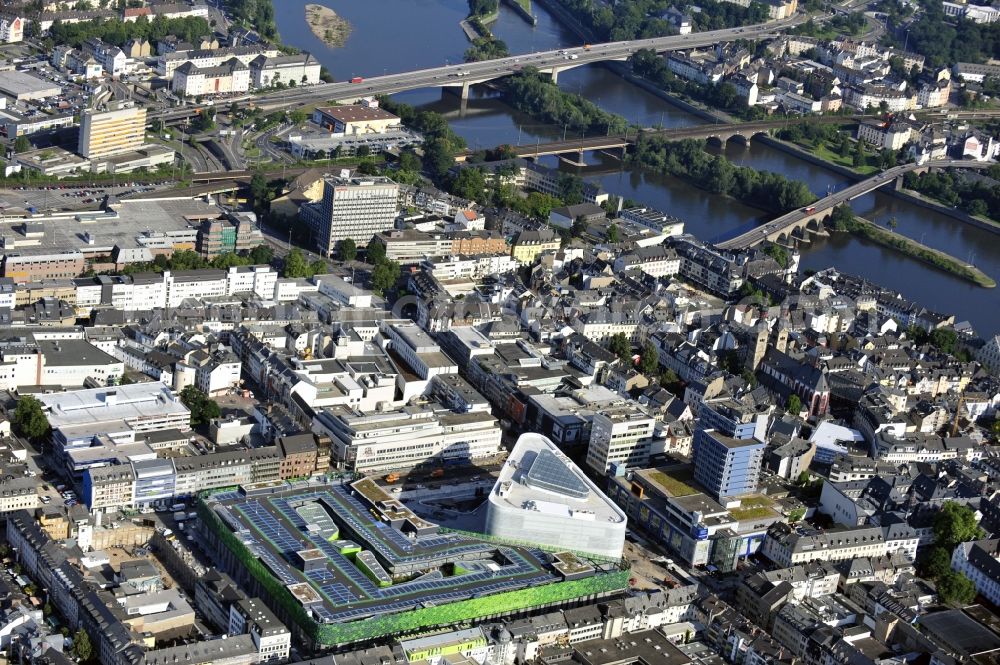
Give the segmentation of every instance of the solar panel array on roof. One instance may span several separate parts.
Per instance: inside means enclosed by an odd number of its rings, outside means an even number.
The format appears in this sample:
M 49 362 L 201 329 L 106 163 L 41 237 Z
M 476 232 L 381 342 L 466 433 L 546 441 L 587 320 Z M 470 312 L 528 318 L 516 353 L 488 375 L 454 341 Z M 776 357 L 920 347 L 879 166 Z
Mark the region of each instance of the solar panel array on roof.
M 525 484 L 536 489 L 541 489 L 584 500 L 590 494 L 587 486 L 564 462 L 548 449 L 542 449 L 537 454 L 526 475 Z

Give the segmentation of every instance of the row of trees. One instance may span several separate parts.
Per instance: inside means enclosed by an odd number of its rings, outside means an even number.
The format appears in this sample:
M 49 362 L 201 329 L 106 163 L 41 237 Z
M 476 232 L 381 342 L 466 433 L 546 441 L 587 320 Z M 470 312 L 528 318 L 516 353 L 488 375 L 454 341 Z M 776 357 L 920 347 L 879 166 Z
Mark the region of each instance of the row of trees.
M 697 2 L 686 0 L 669 4 L 659 0 L 620 0 L 614 3 L 599 2 L 595 0 L 560 0 L 561 4 L 598 38 L 604 41 L 628 40 L 664 36 L 678 33 L 672 23 L 664 17 L 664 11 L 669 5 L 685 13 L 697 5 L 698 11 L 689 11 L 697 31 L 713 30 L 767 21 L 769 12 L 766 4 L 755 0 L 745 7 L 733 3 L 714 0 L 704 0 Z
M 221 254 L 210 260 L 191 250 L 182 250 L 175 252 L 170 256 L 162 255 L 157 255 L 152 262 L 127 264 L 123 270 L 123 274 L 131 274 L 145 272 L 162 272 L 166 270 L 193 270 L 210 268 L 217 269 L 253 265 L 267 265 L 273 260 L 273 250 L 265 245 L 260 245 L 249 251 L 238 253 L 228 252 Z
M 384 96 L 381 100 L 382 107 L 400 117 L 403 124 L 422 133 L 425 139 L 423 146 L 424 157 L 422 166 L 428 175 L 438 184 L 442 182 L 453 165 L 455 156 L 466 147 L 465 140 L 451 129 L 446 119 L 440 114 L 428 111 L 418 111 L 412 106 L 396 102 Z
M 908 49 L 926 56 L 926 65 L 932 69 L 949 66 L 957 62 L 983 62 L 988 59 L 1000 58 L 1000 23 L 978 24 L 970 20 L 947 17 L 944 13 L 941 3 L 933 0 L 920 0 L 922 10 L 918 18 L 907 26 L 908 37 L 896 40 L 896 46 L 902 46 L 904 41 Z
M 709 191 L 730 196 L 754 206 L 780 214 L 814 202 L 816 198 L 804 183 L 791 180 L 782 175 L 734 165 L 722 156 L 708 154 L 703 149 L 703 142 L 694 140 L 673 141 L 656 135 L 641 135 L 631 160 L 643 166 L 675 176 L 684 178 Z
M 565 128 L 568 132 L 590 134 L 611 134 L 624 133 L 628 127 L 627 121 L 622 117 L 605 111 L 592 102 L 581 96 L 564 92 L 547 76 L 541 74 L 534 68 L 526 68 L 506 80 L 506 97 L 514 108 L 544 122 Z
M 1000 221 L 1000 183 L 995 180 L 982 178 L 959 171 L 950 169 L 946 171 L 927 172 L 918 176 L 911 172 L 904 175 L 904 187 L 914 190 L 950 206 L 957 206 L 971 214 L 985 216 Z
M 294 248 L 285 256 L 282 267 L 282 276 L 286 278 L 302 279 L 303 278 L 310 278 L 318 274 L 326 274 L 329 270 L 329 265 L 324 261 L 319 258 L 309 263 L 300 249 Z
M 894 249 L 908 256 L 912 257 L 990 289 L 996 285 L 991 278 L 973 267 L 950 256 L 918 244 L 903 235 L 891 232 L 897 225 L 895 218 L 890 218 L 887 223 L 889 231 L 884 230 L 880 226 L 857 219 L 849 206 L 841 205 L 834 209 L 828 224 L 836 231 L 844 231 Z M 967 350 L 959 350 L 959 356 L 967 354 Z
M 198 17 L 166 18 L 158 15 L 151 22 L 144 16 L 133 22 L 124 22 L 118 19 L 87 21 L 76 23 L 63 23 L 57 20 L 50 28 L 50 39 L 56 44 L 65 44 L 78 47 L 91 38 L 99 38 L 108 43 L 120 47 L 132 39 L 146 39 L 154 44 L 165 37 L 172 35 L 184 41 L 193 43 L 213 33 L 210 25 L 204 18 Z

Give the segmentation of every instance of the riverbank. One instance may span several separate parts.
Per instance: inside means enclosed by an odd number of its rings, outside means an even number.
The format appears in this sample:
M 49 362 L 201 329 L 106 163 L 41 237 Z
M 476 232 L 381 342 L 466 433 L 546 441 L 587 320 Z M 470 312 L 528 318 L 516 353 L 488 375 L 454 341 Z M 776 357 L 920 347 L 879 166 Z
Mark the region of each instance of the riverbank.
M 537 17 L 532 14 L 531 9 L 531 0 L 504 0 L 512 9 L 517 14 L 528 23 L 533 26 L 537 26 Z
M 855 216 L 855 222 L 848 230 L 840 231 L 831 228 L 831 232 L 841 232 L 848 233 L 900 252 L 925 264 L 947 272 L 984 288 L 995 288 L 996 281 L 979 269 L 964 263 L 949 254 L 922 244 L 905 236 L 883 229 L 869 220 Z
M 896 197 L 918 206 L 944 214 L 992 233 L 1000 235 L 1000 222 L 971 215 L 965 211 L 945 205 L 914 190 L 906 189 L 894 189 L 893 193 Z
M 971 215 L 962 210 L 942 204 L 913 190 L 883 187 L 880 191 L 884 193 L 907 202 L 939 213 L 961 222 L 992 233 L 1000 235 L 1000 224 L 991 220 L 979 218 Z M 771 136 L 760 136 L 756 140 L 769 146 L 856 181 L 861 181 L 866 177 L 854 169 L 827 160 L 793 143 L 781 140 Z
M 313 34 L 331 48 L 339 48 L 345 44 L 352 31 L 352 27 L 350 23 L 338 15 L 331 8 L 318 4 L 306 4 L 305 9 L 306 22 Z

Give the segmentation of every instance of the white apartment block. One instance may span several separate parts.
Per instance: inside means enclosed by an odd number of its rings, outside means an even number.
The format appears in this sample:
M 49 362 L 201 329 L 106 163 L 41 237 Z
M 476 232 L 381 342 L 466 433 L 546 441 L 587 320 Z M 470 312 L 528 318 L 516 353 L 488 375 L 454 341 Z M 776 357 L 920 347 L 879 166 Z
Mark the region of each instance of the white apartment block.
M 23 40 L 24 36 L 24 27 L 26 23 L 26 19 L 16 15 L 0 16 L 0 41 L 6 43 L 19 42 Z
M 987 5 L 979 5 L 949 2 L 942 2 L 942 8 L 946 16 L 961 18 L 965 18 L 979 24 L 986 24 L 995 22 L 1000 19 L 1000 10 L 994 7 Z
M 202 68 L 191 62 L 185 63 L 176 69 L 171 84 L 171 90 L 178 95 L 193 97 L 208 95 L 239 93 L 244 93 L 249 90 L 251 76 L 249 67 L 236 58 L 232 58 L 218 66 Z
M 588 467 L 600 475 L 605 474 L 613 464 L 632 468 L 645 466 L 648 462 L 654 440 L 655 420 L 650 416 L 629 407 L 605 410 L 594 415 L 591 428 L 591 433 L 586 460 Z
M 328 409 L 323 409 L 313 418 L 312 431 L 330 436 L 332 440 L 331 461 L 337 468 L 367 473 L 376 473 L 396 469 L 403 469 L 436 460 L 442 464 L 450 460 L 474 460 L 492 457 L 499 452 L 501 444 L 501 431 L 496 420 L 491 414 L 482 412 L 458 414 L 434 409 L 428 406 L 407 406 L 391 412 L 364 414 L 341 405 Z
M 195 369 L 195 384 L 198 389 L 211 396 L 221 395 L 237 386 L 240 380 L 242 363 L 233 356 L 229 359 L 213 359 Z
M 640 247 L 631 252 L 620 254 L 613 264 L 616 274 L 626 270 L 637 269 L 646 274 L 656 278 L 679 274 L 681 262 L 680 258 L 674 250 L 660 245 L 650 247 Z
M 440 280 L 456 280 L 460 279 L 477 280 L 493 274 L 502 274 L 516 270 L 519 264 L 516 260 L 507 255 L 464 257 L 454 256 L 443 258 L 428 259 L 424 264 L 435 277 Z
M 977 361 L 983 365 L 988 371 L 995 375 L 1000 374 L 1000 335 L 997 335 L 986 341 L 985 345 L 977 352 L 976 357 Z
M 952 569 L 967 576 L 975 585 L 977 592 L 993 604 L 1000 603 L 1000 540 L 992 539 L 961 543 L 957 545 L 953 553 L 951 565 Z
M 782 524 L 771 527 L 768 532 L 761 546 L 761 554 L 780 566 L 788 567 L 813 561 L 837 561 L 862 557 L 884 557 L 888 550 L 882 527 L 859 527 L 851 529 L 841 529 L 810 533 L 794 531 L 789 526 Z
M 160 55 L 157 61 L 157 73 L 166 79 L 172 81 L 176 70 L 186 62 L 190 62 L 200 69 L 208 69 L 221 66 L 233 57 L 248 67 L 251 61 L 260 56 L 277 57 L 280 52 L 274 47 L 232 47 L 209 50 L 176 51 Z
M 384 323 L 381 331 L 388 341 L 388 349 L 401 357 L 409 367 L 423 380 L 427 380 L 438 374 L 458 374 L 458 366 L 442 352 L 440 346 L 425 332 L 413 323 Z
M 885 149 L 898 150 L 911 140 L 912 132 L 912 127 L 905 123 L 894 123 L 887 125 L 884 121 L 872 120 L 864 120 L 858 124 L 857 138 L 879 149 Z
M 257 89 L 269 87 L 280 82 L 291 87 L 297 86 L 314 85 L 320 83 L 320 73 L 321 65 L 313 56 L 307 53 L 295 55 L 271 56 L 260 55 L 249 63 L 251 84 Z
M 79 310 L 104 306 L 126 311 L 144 310 L 178 306 L 186 299 L 198 299 L 216 297 L 227 297 L 239 294 L 252 294 L 268 301 L 275 297 L 279 274 L 268 266 L 232 267 L 227 270 L 200 270 L 157 273 L 140 273 L 129 276 L 99 276 L 89 279 L 76 279 L 76 305 Z
M 91 378 L 103 383 L 112 377 L 121 377 L 124 372 L 124 363 L 83 339 L 36 340 L 21 346 L 8 346 L 0 351 L 0 387 L 5 390 L 15 390 L 19 387 L 30 386 L 48 386 L 77 387 L 82 386 Z
M 21 509 L 32 511 L 40 505 L 35 479 L 27 477 L 16 477 L 0 483 L 0 514 L 4 514 Z

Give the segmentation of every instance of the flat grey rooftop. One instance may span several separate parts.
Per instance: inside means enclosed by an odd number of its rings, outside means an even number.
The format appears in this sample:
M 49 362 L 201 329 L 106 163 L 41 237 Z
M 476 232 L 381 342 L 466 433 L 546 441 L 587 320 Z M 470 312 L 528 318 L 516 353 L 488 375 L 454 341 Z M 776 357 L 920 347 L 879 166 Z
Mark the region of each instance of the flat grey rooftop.
M 119 202 L 118 216 L 107 216 L 95 206 L 93 211 L 77 211 L 56 216 L 35 216 L 31 221 L 43 223 L 44 233 L 37 243 L 27 244 L 20 228 L 24 220 L 12 219 L 0 221 L 0 235 L 17 240 L 17 246 L 12 252 L 23 255 L 46 254 L 75 250 L 91 252 L 101 248 L 142 248 L 139 238 L 145 234 L 194 233 L 201 218 L 221 216 L 222 212 L 217 206 L 197 200 L 183 198 L 164 200 L 125 200 Z M 93 245 L 87 243 L 83 238 L 89 232 L 95 240 Z M 61 203 L 59 193 L 52 193 L 53 203 Z

